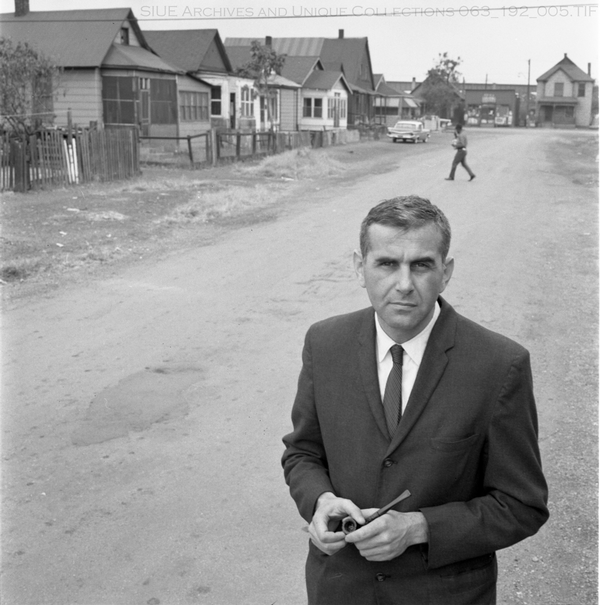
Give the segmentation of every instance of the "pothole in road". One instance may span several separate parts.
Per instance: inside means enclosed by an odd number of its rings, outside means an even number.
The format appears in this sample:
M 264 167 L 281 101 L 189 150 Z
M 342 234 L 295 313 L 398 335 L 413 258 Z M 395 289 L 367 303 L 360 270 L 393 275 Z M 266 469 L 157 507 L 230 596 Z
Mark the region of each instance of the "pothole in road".
M 77 446 L 91 445 L 126 436 L 131 431 L 139 432 L 148 429 L 152 424 L 171 420 L 185 416 L 189 410 L 189 405 L 185 397 L 185 391 L 201 379 L 202 371 L 199 367 L 152 367 L 126 377 L 117 384 L 104 390 L 93 399 L 88 409 L 85 420 L 73 432 L 71 436 L 72 443 Z

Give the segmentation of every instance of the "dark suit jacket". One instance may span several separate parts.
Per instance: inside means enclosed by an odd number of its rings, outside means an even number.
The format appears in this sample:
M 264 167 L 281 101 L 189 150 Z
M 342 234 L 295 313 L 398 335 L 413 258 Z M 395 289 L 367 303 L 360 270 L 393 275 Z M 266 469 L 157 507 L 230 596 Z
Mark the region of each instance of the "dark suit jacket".
M 286 449 L 282 460 L 285 478 L 302 517 L 310 523 L 318 496 L 326 490 L 349 499 L 361 508 L 382 507 L 408 488 L 412 495 L 394 508 L 402 512 L 421 511 L 429 524 L 429 544 L 410 547 L 403 555 L 385 564 L 366 561 L 351 544 L 329 557 L 310 544 L 306 572 L 309 603 L 317 605 L 363 605 L 387 603 L 457 605 L 495 603 L 495 552 L 534 534 L 547 519 L 547 487 L 542 471 L 537 439 L 537 420 L 528 352 L 521 346 L 464 318 L 440 297 L 441 313 L 431 334 L 408 404 L 394 438 L 388 437 L 377 377 L 374 311 L 370 308 L 313 324 L 306 335 L 301 373 L 292 413 L 293 431 L 284 437 Z

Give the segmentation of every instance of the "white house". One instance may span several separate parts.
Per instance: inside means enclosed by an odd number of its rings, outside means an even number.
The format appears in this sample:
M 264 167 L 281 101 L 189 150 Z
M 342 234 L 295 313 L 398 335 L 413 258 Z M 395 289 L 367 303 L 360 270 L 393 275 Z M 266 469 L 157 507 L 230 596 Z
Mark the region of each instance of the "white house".
M 540 126 L 589 127 L 592 120 L 592 96 L 594 81 L 590 75 L 592 65 L 588 64 L 588 74 L 581 69 L 564 54 L 564 58 L 553 67 L 537 79 L 537 122 Z

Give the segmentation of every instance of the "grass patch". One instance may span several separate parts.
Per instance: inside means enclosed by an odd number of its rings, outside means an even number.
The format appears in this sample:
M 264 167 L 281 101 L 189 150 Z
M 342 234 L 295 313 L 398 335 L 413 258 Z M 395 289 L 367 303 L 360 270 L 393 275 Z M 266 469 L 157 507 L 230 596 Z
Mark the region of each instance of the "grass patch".
M 276 155 L 268 156 L 257 165 L 240 167 L 240 173 L 255 176 L 278 178 L 297 180 L 315 179 L 342 174 L 346 169 L 344 165 L 331 157 L 325 152 L 312 150 L 307 148 L 300 148 Z
M 39 257 L 14 260 L 3 264 L 0 268 L 0 280 L 6 283 L 22 281 L 48 269 L 48 265 Z
M 179 225 L 215 222 L 219 220 L 240 216 L 250 210 L 262 208 L 269 205 L 274 197 L 276 192 L 273 187 L 257 186 L 253 188 L 238 186 L 215 192 L 199 192 L 194 200 L 176 207 L 172 212 L 157 220 L 158 225 Z

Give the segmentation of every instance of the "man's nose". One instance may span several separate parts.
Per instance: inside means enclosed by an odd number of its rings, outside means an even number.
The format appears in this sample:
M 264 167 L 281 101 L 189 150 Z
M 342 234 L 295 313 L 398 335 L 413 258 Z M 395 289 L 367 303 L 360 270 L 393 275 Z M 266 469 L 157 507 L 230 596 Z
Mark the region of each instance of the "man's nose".
M 399 267 L 397 274 L 396 289 L 404 294 L 410 293 L 413 289 L 412 275 L 409 267 Z

